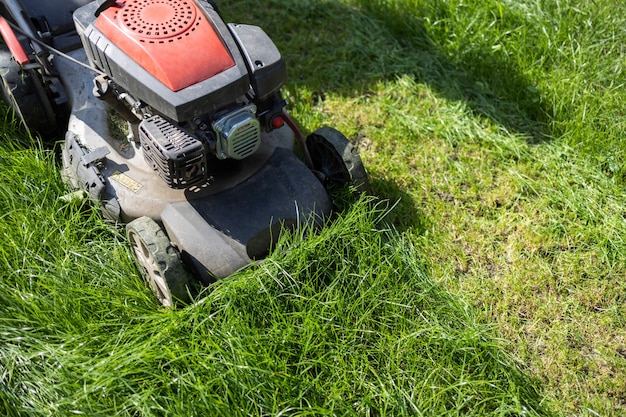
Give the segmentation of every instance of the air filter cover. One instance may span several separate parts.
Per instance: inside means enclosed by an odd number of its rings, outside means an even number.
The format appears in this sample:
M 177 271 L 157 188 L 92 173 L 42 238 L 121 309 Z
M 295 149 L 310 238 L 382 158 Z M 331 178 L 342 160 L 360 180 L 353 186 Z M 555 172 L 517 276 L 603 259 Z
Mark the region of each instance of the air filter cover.
M 207 176 L 207 165 L 203 143 L 182 129 L 158 115 L 156 115 L 142 121 L 139 126 L 140 141 L 146 161 L 154 168 L 162 179 L 172 188 L 183 188 L 205 181 Z

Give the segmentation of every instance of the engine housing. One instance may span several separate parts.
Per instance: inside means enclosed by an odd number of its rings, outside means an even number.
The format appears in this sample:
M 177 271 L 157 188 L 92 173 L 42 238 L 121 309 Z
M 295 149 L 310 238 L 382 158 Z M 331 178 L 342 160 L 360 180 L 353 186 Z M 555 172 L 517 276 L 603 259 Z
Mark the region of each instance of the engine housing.
M 96 17 L 97 2 L 90 3 L 74 11 L 74 21 L 91 65 L 108 74 L 118 86 L 162 115 L 176 122 L 187 121 L 233 104 L 253 90 L 255 99 L 262 100 L 277 92 L 287 78 L 283 59 L 270 38 L 259 27 L 243 25 L 226 25 L 211 4 L 204 0 L 123 0 L 106 9 Z

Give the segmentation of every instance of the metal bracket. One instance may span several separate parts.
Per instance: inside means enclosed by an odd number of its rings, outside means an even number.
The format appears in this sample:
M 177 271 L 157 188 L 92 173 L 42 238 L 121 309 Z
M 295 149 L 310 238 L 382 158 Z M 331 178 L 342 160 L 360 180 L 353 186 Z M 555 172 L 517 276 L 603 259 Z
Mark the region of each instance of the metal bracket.
M 105 146 L 97 148 L 90 152 L 82 156 L 81 159 L 82 164 L 86 167 L 92 164 L 100 162 L 105 159 L 106 156 L 110 153 L 110 149 Z

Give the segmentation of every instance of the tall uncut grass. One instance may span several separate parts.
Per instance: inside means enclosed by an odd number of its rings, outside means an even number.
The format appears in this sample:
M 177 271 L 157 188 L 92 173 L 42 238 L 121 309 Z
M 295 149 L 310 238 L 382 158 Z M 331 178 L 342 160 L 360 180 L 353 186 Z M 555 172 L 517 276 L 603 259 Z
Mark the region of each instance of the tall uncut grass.
M 195 303 L 179 310 L 159 309 L 132 266 L 131 258 L 114 225 L 104 224 L 94 209 L 76 207 L 57 198 L 63 193 L 52 154 L 37 148 L 25 150 L 9 146 L 0 151 L 3 214 L 0 225 L 4 246 L 0 259 L 3 265 L 0 287 L 1 382 L 0 405 L 5 415 L 295 415 L 307 415 L 514 414 L 543 412 L 538 385 L 499 345 L 489 326 L 479 323 L 471 309 L 454 298 L 430 279 L 411 243 L 381 223 L 384 209 L 363 198 L 344 211 L 328 228 L 304 238 L 299 233 L 283 239 L 271 258 L 213 286 Z
M 626 172 L 623 65 L 626 40 L 626 5 L 613 0 L 586 2 L 570 0 L 270 0 L 263 2 L 219 1 L 225 20 L 260 25 L 275 40 L 287 63 L 290 76 L 284 90 L 291 111 L 306 133 L 325 123 L 340 129 L 356 144 L 368 170 L 375 198 L 336 195 L 341 208 L 336 219 L 319 232 L 302 231 L 283 238 L 270 258 L 210 287 L 193 303 L 177 310 L 160 309 L 138 275 L 120 226 L 104 221 L 96 208 L 58 199 L 67 192 L 58 174 L 58 156 L 17 132 L 9 116 L 1 133 L 0 162 L 0 413 L 11 416 L 122 415 L 515 415 L 616 416 L 626 414 L 626 327 L 624 302 L 626 267 Z

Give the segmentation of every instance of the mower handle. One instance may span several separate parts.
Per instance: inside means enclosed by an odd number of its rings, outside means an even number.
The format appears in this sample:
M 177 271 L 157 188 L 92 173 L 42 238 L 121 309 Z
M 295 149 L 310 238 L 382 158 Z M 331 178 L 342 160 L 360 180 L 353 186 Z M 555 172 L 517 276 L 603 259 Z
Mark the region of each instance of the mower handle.
M 14 32 L 9 23 L 4 17 L 0 16 L 0 33 L 2 37 L 16 61 L 22 66 L 30 62 L 30 58 L 25 51 Z

